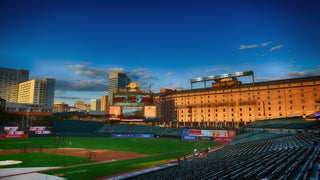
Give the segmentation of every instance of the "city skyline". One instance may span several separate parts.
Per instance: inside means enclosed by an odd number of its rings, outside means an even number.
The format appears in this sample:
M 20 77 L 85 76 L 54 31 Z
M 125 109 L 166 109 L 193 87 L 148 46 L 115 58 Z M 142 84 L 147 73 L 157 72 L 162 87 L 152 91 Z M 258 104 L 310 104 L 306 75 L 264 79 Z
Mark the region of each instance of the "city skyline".
M 320 25 L 318 21 L 320 17 L 320 3 L 314 0 L 296 0 L 292 1 L 284 0 L 268 0 L 255 1 L 251 0 L 201 1 L 190 0 L 154 1 L 122 1 L 88 1 L 84 0 L 78 1 L 69 0 L 61 1 L 36 1 L 5 0 L 0 2 L 0 22 L 2 26 L 0 30 L 0 56 L 3 68 L 25 69 L 30 71 L 30 79 L 47 77 L 56 79 L 55 102 L 64 102 L 71 105 L 78 100 L 83 100 L 89 104 L 91 99 L 98 99 L 108 94 L 108 74 L 112 72 L 122 72 L 126 73 L 143 87 L 149 88 L 157 93 L 162 88 L 175 88 L 190 89 L 190 79 L 201 77 L 252 70 L 255 74 L 255 81 L 261 81 L 320 75 L 319 59 L 320 55 Z

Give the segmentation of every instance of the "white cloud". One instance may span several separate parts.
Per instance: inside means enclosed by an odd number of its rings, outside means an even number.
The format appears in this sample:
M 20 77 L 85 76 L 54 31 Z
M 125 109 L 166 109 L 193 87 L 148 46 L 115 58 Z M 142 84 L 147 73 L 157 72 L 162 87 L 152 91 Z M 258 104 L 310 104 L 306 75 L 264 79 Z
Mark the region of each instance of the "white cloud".
M 271 52 L 282 48 L 285 46 L 282 45 L 276 45 L 278 46 L 274 46 L 270 48 L 270 50 Z
M 120 72 L 124 72 L 125 71 L 124 68 L 112 68 L 108 70 L 110 73 Z
M 272 41 L 266 41 L 268 42 L 261 43 L 260 46 L 264 47 L 269 45 L 271 42 Z
M 257 48 L 260 46 L 257 44 L 253 44 L 249 45 L 240 45 L 239 49 L 241 50 L 250 49 Z
M 299 71 L 293 71 L 284 73 L 284 75 L 288 77 L 289 78 L 307 77 L 308 76 L 320 76 L 320 67 L 317 67 L 319 68 L 309 70 Z
M 171 76 L 175 73 L 172 72 L 169 72 L 168 71 L 167 76 Z

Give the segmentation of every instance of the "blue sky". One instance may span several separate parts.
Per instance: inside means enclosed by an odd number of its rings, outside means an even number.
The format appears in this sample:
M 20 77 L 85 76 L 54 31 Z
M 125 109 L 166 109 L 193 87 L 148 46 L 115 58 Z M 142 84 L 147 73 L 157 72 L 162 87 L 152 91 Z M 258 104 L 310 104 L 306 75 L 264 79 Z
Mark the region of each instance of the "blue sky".
M 158 92 L 162 88 L 177 88 L 190 89 L 190 79 L 235 72 L 253 70 L 255 74 L 255 81 L 262 81 L 316 75 L 320 75 L 320 65 L 319 61 L 320 53 L 320 2 L 315 0 L 150 0 L 45 0 L 0 0 L 0 51 L 1 67 L 26 69 L 30 70 L 30 78 L 41 78 L 48 77 L 57 79 L 56 86 L 55 101 L 67 103 L 71 105 L 77 100 L 85 100 L 88 104 L 91 100 L 107 94 L 107 74 L 116 71 L 126 72 L 143 87 L 150 87 L 154 92 Z

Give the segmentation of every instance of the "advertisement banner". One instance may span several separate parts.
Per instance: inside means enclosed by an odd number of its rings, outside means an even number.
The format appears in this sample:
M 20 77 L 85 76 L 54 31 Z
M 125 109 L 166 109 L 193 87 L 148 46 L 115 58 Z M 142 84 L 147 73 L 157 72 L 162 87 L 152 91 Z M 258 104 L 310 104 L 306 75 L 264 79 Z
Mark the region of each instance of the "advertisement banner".
M 13 131 L 17 131 L 19 127 L 17 126 L 5 126 L 4 129 L 5 132 Z
M 143 106 L 123 106 L 121 109 L 121 120 L 140 119 L 143 119 Z
M 154 138 L 154 134 L 111 134 L 111 137 L 116 138 Z
M 30 131 L 44 131 L 45 130 L 45 126 L 31 126 L 30 129 Z
M 215 137 L 214 140 L 216 142 L 231 142 L 232 140 L 232 138 L 224 137 Z
M 13 134 L 9 134 L 11 135 L 15 134 L 18 135 L 25 134 L 25 132 L 23 131 L 14 131 L 14 133 Z
M 6 134 L 2 134 L 1 136 L 0 134 L 0 138 L 28 138 L 28 134 L 11 134 L 13 135 Z
M 182 135 L 181 138 L 183 140 L 198 140 L 198 137 L 196 136 L 192 136 Z
M 212 136 L 215 137 L 228 137 L 228 130 L 213 130 L 212 132 Z
M 151 94 L 139 93 L 135 93 L 133 94 L 114 94 L 113 101 L 114 105 L 125 106 L 139 106 L 144 104 L 153 103 L 153 99 Z
M 110 106 L 109 111 L 109 119 L 112 120 L 120 120 L 121 107 L 119 106 Z
M 147 120 L 150 119 L 148 120 L 152 119 L 155 119 L 156 117 L 156 106 L 145 106 L 144 109 L 144 115 Z
M 236 130 L 210 130 L 192 129 L 184 129 L 183 132 L 184 135 L 195 136 L 203 137 L 201 136 L 208 137 L 225 137 L 232 138 L 236 137 Z
M 51 131 L 49 130 L 44 131 L 38 130 L 34 132 L 36 133 L 34 134 L 51 134 Z

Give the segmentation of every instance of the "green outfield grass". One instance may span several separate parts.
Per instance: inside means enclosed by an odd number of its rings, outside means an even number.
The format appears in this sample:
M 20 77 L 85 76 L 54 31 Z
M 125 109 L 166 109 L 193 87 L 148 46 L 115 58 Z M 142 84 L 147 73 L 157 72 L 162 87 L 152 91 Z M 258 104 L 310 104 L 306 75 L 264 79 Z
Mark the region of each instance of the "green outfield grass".
M 127 160 L 110 162 L 110 163 L 88 165 L 79 167 L 65 168 L 58 170 L 47 171 L 44 173 L 55 175 L 61 175 L 68 179 L 93 179 L 128 171 L 164 163 L 192 153 L 195 147 L 199 150 L 220 145 L 219 143 L 203 141 L 190 141 L 167 139 L 149 139 L 117 138 L 97 138 L 63 137 L 57 138 L 38 138 L 16 139 L 4 139 L 0 140 L 0 145 L 1 149 L 12 149 L 35 148 L 39 147 L 44 148 L 84 148 L 89 149 L 112 150 L 135 152 L 149 155 L 149 156 Z M 39 153 L 21 153 L 23 154 L 7 155 L 1 155 L 0 160 L 23 160 L 22 164 L 9 167 L 22 167 L 67 166 L 78 164 L 82 164 L 90 162 L 90 160 L 86 158 L 68 156 Z

